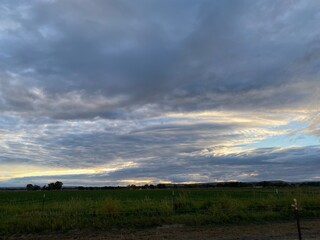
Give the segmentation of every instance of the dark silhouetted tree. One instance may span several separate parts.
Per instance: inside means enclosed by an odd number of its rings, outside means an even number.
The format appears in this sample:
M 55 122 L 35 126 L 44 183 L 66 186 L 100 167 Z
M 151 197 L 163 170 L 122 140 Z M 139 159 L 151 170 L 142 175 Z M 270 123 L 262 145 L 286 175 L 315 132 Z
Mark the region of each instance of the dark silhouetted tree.
M 62 189 L 63 183 L 59 181 L 56 181 L 54 184 L 54 188 L 55 190 L 59 190 Z
M 41 187 L 38 185 L 34 185 L 33 188 L 34 192 L 35 191 L 41 190 Z
M 26 187 L 27 192 L 28 191 L 32 191 L 33 189 L 33 185 L 31 184 L 27 184 Z
M 47 187 L 47 190 L 54 190 L 55 188 L 55 183 L 49 183 Z
M 60 181 L 56 181 L 54 184 L 53 182 L 48 184 L 48 186 L 45 186 L 41 189 L 46 190 L 58 190 L 62 189 L 63 183 Z
M 41 189 L 41 187 L 37 185 L 27 184 L 26 187 L 27 191 L 36 191 Z

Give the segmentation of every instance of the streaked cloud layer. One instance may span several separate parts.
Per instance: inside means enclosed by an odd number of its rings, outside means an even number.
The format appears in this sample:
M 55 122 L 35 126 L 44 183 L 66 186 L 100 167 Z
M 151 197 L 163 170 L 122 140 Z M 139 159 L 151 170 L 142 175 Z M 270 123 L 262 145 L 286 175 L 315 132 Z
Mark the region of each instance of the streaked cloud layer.
M 320 4 L 317 0 L 251 1 L 150 0 L 110 0 L 76 1 L 48 0 L 18 1 L 0 0 L 0 186 L 20 186 L 30 182 L 41 184 L 58 179 L 70 185 L 124 185 L 134 183 L 183 182 L 203 182 L 237 180 L 246 181 L 280 179 L 293 181 L 308 180 L 319 180 L 320 121 L 320 40 Z

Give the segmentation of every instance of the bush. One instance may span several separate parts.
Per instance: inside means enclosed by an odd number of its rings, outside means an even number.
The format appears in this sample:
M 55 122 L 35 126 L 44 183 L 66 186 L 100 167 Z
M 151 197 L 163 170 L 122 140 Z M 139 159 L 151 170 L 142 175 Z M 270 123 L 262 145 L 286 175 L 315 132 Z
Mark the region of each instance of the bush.
M 224 197 L 225 198 L 219 199 L 217 200 L 210 205 L 207 205 L 208 210 L 207 208 L 208 213 L 212 215 L 215 219 L 216 222 L 236 222 L 240 219 L 246 218 L 243 211 L 243 207 L 240 202 L 233 199 Z
M 110 198 L 106 198 L 103 203 L 102 210 L 102 214 L 105 214 L 111 216 L 116 216 L 120 214 L 121 207 L 120 206 L 120 201 L 116 199 Z
M 195 206 L 194 207 L 194 202 L 190 199 L 189 194 L 185 192 L 183 192 L 178 195 L 178 196 L 173 199 L 173 207 L 175 212 L 186 212 L 194 210 Z

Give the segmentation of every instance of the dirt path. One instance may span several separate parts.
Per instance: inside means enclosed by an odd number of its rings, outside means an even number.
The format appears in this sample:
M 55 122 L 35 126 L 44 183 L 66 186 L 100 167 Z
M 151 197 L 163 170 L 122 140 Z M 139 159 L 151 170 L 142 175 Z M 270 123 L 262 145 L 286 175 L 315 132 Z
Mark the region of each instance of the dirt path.
M 113 239 L 126 240 L 166 240 L 170 239 L 181 240 L 217 240 L 215 239 L 224 240 L 293 240 L 297 239 L 297 232 L 295 222 L 290 223 L 277 223 L 256 225 L 234 226 L 216 226 L 194 227 L 189 227 L 178 225 L 164 226 L 152 229 L 138 230 L 115 230 L 115 229 L 108 231 L 73 231 L 66 233 L 50 233 L 38 235 L 34 234 L 30 235 L 3 237 L 1 239 L 11 240 L 15 239 L 36 240 L 76 240 L 109 240 Z M 320 220 L 314 221 L 304 221 L 302 224 L 302 228 L 303 240 L 320 240 Z

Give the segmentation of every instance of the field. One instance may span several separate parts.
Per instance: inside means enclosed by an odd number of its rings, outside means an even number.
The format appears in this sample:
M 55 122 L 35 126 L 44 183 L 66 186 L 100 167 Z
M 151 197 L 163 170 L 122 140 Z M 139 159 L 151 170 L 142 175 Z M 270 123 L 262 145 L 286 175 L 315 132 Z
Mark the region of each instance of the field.
M 79 191 L 75 190 L 51 191 L 32 191 L 0 192 L 0 235 L 4 235 L 58 231 L 65 231 L 81 229 L 93 230 L 110 229 L 137 229 L 169 225 L 199 226 L 208 225 L 267 223 L 286 221 L 294 221 L 294 214 L 292 209 L 293 199 L 297 199 L 300 208 L 299 213 L 302 220 L 320 218 L 320 188 L 312 187 L 287 187 L 278 189 L 272 188 L 255 189 L 251 188 L 238 188 L 180 189 L 130 190 L 125 189 L 119 190 L 87 190 Z

